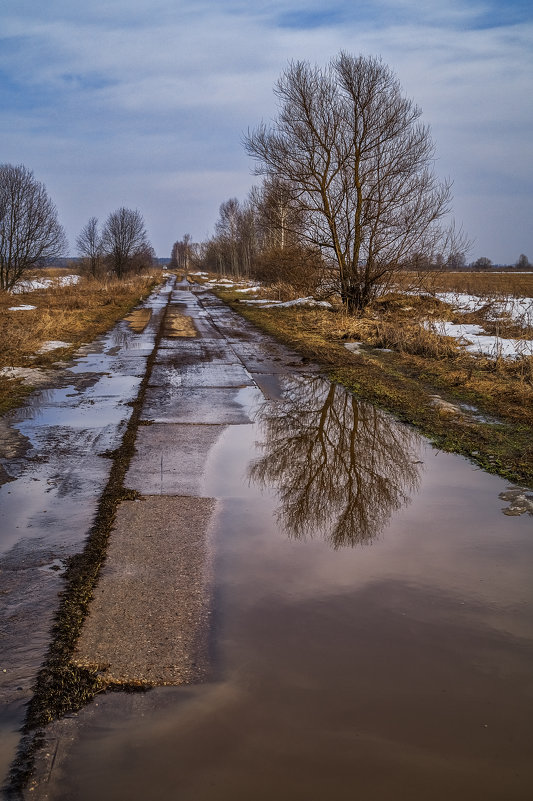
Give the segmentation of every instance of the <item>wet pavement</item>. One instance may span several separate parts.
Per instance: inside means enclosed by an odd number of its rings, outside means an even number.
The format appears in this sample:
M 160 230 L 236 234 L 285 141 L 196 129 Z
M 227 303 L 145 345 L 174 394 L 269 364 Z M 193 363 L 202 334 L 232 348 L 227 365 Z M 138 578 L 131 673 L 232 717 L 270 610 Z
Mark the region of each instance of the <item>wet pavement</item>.
M 71 363 L 58 363 L 57 369 L 41 373 L 41 384 L 44 388 L 30 396 L 26 406 L 0 419 L 0 511 L 1 515 L 0 566 L 1 601 L 0 612 L 1 655 L 0 662 L 0 702 L 2 710 L 2 734 L 6 745 L 1 751 L 0 768 L 3 777 L 17 748 L 18 732 L 37 671 L 43 660 L 49 641 L 49 630 L 63 585 L 62 574 L 68 559 L 82 549 L 102 492 L 108 480 L 111 464 L 106 455 L 119 445 L 132 411 L 131 403 L 136 397 L 172 287 L 171 281 L 143 303 L 144 325 L 135 332 L 128 321 L 121 321 L 108 334 L 81 348 Z
M 314 367 L 257 331 L 210 294 L 179 286 L 171 295 L 172 315 L 157 353 L 126 484 L 146 499 L 121 504 L 127 518 L 117 553 L 108 560 L 109 571 L 128 573 L 128 531 L 153 539 L 161 531 L 162 549 L 156 553 L 142 541 L 140 559 L 148 564 L 137 606 L 130 609 L 131 630 L 124 611 L 138 575 L 122 597 L 112 580 L 98 588 L 116 603 L 113 643 L 130 640 L 116 655 L 126 660 L 117 676 L 124 679 L 147 667 L 134 662 L 145 652 L 154 655 L 154 639 L 171 638 L 172 670 L 181 661 L 185 671 L 173 677 L 159 675 L 153 683 L 175 683 L 182 686 L 156 687 L 144 695 L 102 694 L 87 708 L 50 726 L 31 797 L 43 799 L 169 799 L 350 799 L 361 794 L 372 799 L 530 799 L 533 793 L 530 745 L 533 739 L 533 589 L 530 578 L 533 547 L 531 516 L 502 514 L 507 483 L 476 469 L 463 458 L 435 451 L 413 431 L 321 378 Z M 19 550 L 23 548 L 30 578 L 39 569 L 58 591 L 62 553 L 76 550 L 83 539 L 84 502 L 90 510 L 101 484 L 98 449 L 112 447 L 122 423 L 113 416 L 114 429 L 87 427 L 87 485 L 74 472 L 81 445 L 71 467 L 73 481 L 62 497 L 80 533 L 73 540 L 59 518 L 47 529 L 40 482 L 30 483 L 36 463 L 14 506 L 27 506 L 16 521 L 38 521 L 39 533 L 24 532 L 4 558 L 22 571 Z M 46 640 L 44 624 L 15 651 L 30 675 Z M 138 333 L 141 354 L 120 344 L 112 357 L 124 363 L 149 353 L 148 334 Z M 177 533 L 175 562 L 159 565 L 173 531 Z M 34 589 L 44 611 L 53 601 L 40 577 Z M 110 618 L 110 600 L 92 609 L 93 623 Z M 57 447 L 77 430 L 73 421 L 55 440 Z M 147 610 L 158 636 L 146 637 Z M 51 452 L 42 463 L 57 471 Z M 159 577 L 165 601 L 158 612 Z M 174 613 L 187 617 L 188 625 L 177 625 Z M 196 502 L 208 513 L 194 519 Z M 68 402 L 66 395 L 56 397 L 57 409 Z M 106 398 L 119 398 L 108 383 Z M 149 319 L 153 326 L 164 297 Z M 30 467 L 18 467 L 23 482 Z M 186 656 L 198 658 L 191 671 Z

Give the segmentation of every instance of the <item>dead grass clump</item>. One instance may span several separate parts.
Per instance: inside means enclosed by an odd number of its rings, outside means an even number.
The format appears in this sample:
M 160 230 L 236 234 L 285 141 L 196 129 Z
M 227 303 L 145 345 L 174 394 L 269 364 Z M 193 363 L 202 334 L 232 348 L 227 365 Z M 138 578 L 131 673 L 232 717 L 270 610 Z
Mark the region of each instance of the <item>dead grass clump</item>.
M 460 354 L 455 338 L 439 335 L 431 325 L 424 326 L 418 323 L 404 323 L 384 322 L 376 322 L 373 332 L 367 337 L 367 343 L 375 347 L 390 349 L 402 354 L 412 354 L 439 360 L 446 359 L 455 359 Z
M 297 298 L 298 294 L 294 286 L 290 282 L 278 280 L 268 285 L 267 292 L 268 296 L 280 301 L 285 302 Z

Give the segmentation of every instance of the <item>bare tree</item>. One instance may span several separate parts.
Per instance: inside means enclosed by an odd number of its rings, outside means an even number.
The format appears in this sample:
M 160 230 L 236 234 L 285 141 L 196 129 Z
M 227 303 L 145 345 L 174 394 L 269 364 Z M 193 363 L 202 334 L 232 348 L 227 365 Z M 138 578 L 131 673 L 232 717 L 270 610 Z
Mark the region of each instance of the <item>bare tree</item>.
M 463 251 L 454 249 L 450 253 L 446 261 L 446 269 L 451 271 L 464 270 L 466 266 L 466 257 Z
M 306 237 L 329 255 L 337 276 L 338 291 L 350 311 L 361 308 L 386 289 L 395 271 L 408 266 L 411 254 L 427 254 L 429 258 L 438 251 L 445 252 L 453 246 L 453 238 L 439 223 L 449 210 L 451 194 L 449 181 L 439 182 L 432 170 L 434 148 L 428 128 L 418 122 L 422 111 L 410 100 L 402 97 L 399 82 L 390 69 L 376 57 L 353 57 L 342 52 L 323 70 L 306 62 L 294 62 L 282 73 L 275 90 L 281 106 L 272 128 L 262 124 L 245 138 L 246 149 L 258 162 L 256 172 L 286 182 L 292 189 L 306 220 Z
M 148 239 L 142 214 L 137 210 L 133 210 L 122 207 L 108 215 L 102 234 L 102 242 L 104 253 L 109 259 L 113 269 L 119 278 L 123 277 L 124 272 L 136 265 L 140 257 L 143 264 L 146 259 L 148 253 L 154 253 Z
M 1 164 L 0 169 L 0 289 L 10 290 L 26 271 L 41 265 L 48 259 L 60 256 L 65 252 L 66 246 L 65 232 L 58 220 L 56 207 L 50 199 L 43 184 L 35 179 L 32 171 L 21 165 Z
M 297 194 L 288 183 L 277 178 L 270 178 L 266 177 L 261 186 L 254 186 L 250 193 L 250 203 L 253 207 L 256 215 L 256 224 L 260 237 L 262 247 L 270 249 L 274 248 L 282 250 L 291 245 L 300 244 L 304 227 L 304 221 L 301 207 L 297 200 Z
M 519 269 L 521 270 L 525 270 L 530 269 L 531 265 L 528 258 L 525 254 L 520 254 L 515 266 Z
M 183 239 L 175 242 L 172 249 L 170 266 L 183 270 L 186 276 L 189 270 L 192 251 L 192 238 L 190 233 L 184 234 Z
M 258 445 L 263 454 L 248 469 L 248 476 L 262 487 L 274 487 L 279 500 L 278 517 L 290 535 L 299 538 L 321 533 L 334 548 L 363 544 L 375 538 L 395 511 L 406 505 L 419 483 L 417 451 L 421 444 L 417 433 L 399 425 L 373 406 L 362 402 L 339 386 L 317 377 L 294 375 L 284 381 L 284 392 L 281 400 L 266 400 L 258 410 L 257 419 L 261 439 Z
M 471 266 L 474 270 L 486 270 L 492 267 L 492 262 L 490 258 L 482 256 L 477 259 Z
M 96 217 L 91 217 L 80 233 L 76 240 L 76 245 L 78 253 L 86 262 L 93 277 L 97 275 L 101 265 L 103 253 L 103 248 L 102 239 L 98 227 L 98 221 Z
M 228 269 L 230 273 L 236 276 L 240 275 L 239 254 L 239 220 L 241 212 L 240 204 L 237 198 L 231 198 L 221 204 L 219 210 L 219 219 L 216 224 L 216 233 L 228 254 L 229 260 Z

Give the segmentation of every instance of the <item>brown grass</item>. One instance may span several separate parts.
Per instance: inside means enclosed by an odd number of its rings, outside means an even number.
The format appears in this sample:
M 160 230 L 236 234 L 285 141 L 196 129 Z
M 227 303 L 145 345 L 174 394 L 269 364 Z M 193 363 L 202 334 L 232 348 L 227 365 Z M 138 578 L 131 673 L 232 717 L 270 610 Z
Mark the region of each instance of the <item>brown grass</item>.
M 112 278 L 96 280 L 83 277 L 77 285 L 52 288 L 14 295 L 4 292 L 0 293 L 0 338 L 2 342 L 0 353 L 0 367 L 11 366 L 49 366 L 58 360 L 69 356 L 83 343 L 90 341 L 107 330 L 118 320 L 125 316 L 161 279 L 161 271 L 155 271 L 149 274 L 137 275 L 122 281 Z M 0 384 L 0 412 L 17 402 L 20 391 L 16 382 L 3 380 Z M 36 352 L 48 340 L 60 340 L 69 343 L 68 347 L 40 355 Z M 34 305 L 37 309 L 22 311 L 9 311 L 9 306 Z
M 421 283 L 422 288 L 429 292 L 450 292 L 475 294 L 481 297 L 494 298 L 509 297 L 533 297 L 533 273 L 443 272 L 429 272 L 419 276 L 413 273 L 398 273 L 395 283 L 398 289 L 406 288 L 414 283 Z

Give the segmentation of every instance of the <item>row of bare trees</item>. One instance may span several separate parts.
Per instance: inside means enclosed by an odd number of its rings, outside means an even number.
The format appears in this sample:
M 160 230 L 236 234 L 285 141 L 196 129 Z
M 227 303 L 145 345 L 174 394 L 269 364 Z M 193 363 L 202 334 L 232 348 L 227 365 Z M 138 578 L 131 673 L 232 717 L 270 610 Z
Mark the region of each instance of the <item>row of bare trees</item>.
M 1 164 L 0 169 L 0 289 L 11 290 L 27 271 L 44 265 L 64 255 L 67 247 L 66 235 L 58 219 L 57 209 L 49 197 L 44 184 L 36 180 L 32 171 L 22 165 Z M 76 243 L 79 255 L 88 271 L 94 276 L 103 270 L 112 271 L 121 279 L 128 271 L 151 268 L 155 254 L 148 238 L 143 218 L 140 212 L 123 207 L 111 213 L 100 230 L 97 218 L 92 217 L 79 234 Z
M 155 254 L 149 241 L 142 214 L 137 210 L 122 207 L 110 213 L 101 229 L 97 217 L 91 217 L 80 233 L 76 240 L 77 251 L 89 273 L 94 277 L 104 270 L 111 270 L 121 279 L 129 272 L 147 269 L 152 266 Z
M 252 187 L 244 202 L 231 198 L 221 204 L 214 236 L 196 250 L 197 261 L 206 269 L 223 275 L 230 274 L 237 277 L 250 278 L 272 283 L 283 281 L 303 291 L 312 291 L 322 282 L 325 272 L 325 264 L 319 249 L 313 244 L 306 241 L 304 235 L 304 217 L 294 200 L 290 186 L 282 180 L 266 178 L 261 185 Z
M 256 162 L 256 174 L 264 176 L 264 183 L 241 204 L 234 198 L 222 204 L 214 238 L 205 246 L 205 266 L 240 276 L 259 276 L 269 263 L 272 270 L 287 269 L 300 257 L 304 271 L 319 275 L 318 284 L 334 289 L 351 312 L 362 308 L 390 287 L 398 270 L 429 269 L 437 263 L 449 265 L 463 258 L 469 244 L 463 234 L 445 223 L 451 205 L 451 182 L 439 180 L 433 170 L 434 147 L 428 127 L 420 122 L 421 111 L 410 99 L 404 97 L 397 77 L 378 57 L 355 57 L 342 51 L 324 69 L 301 61 L 290 63 L 277 82 L 278 114 L 271 125 L 262 124 L 244 138 L 245 147 Z

